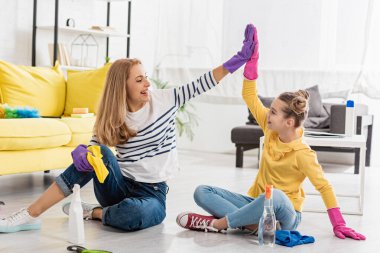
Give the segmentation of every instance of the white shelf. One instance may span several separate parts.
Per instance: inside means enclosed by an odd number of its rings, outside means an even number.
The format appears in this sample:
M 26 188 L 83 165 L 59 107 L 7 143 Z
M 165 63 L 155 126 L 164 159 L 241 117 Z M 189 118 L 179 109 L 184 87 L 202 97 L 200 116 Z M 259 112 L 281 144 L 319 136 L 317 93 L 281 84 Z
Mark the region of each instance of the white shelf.
M 83 28 L 63 27 L 58 27 L 58 30 L 61 32 L 68 32 L 75 33 L 90 34 L 98 36 L 109 37 L 129 37 L 129 35 L 121 33 L 107 32 L 96 30 Z M 45 30 L 54 30 L 54 26 L 38 26 L 38 29 Z
M 108 2 L 124 2 L 128 1 L 128 2 L 131 0 L 99 0 L 97 1 Z

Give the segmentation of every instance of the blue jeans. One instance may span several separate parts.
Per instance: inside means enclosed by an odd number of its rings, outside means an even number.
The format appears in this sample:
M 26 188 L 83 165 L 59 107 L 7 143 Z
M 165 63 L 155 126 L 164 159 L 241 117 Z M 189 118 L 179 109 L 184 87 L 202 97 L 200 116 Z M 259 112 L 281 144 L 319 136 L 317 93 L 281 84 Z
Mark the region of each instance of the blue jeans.
M 82 187 L 88 183 L 92 179 L 94 179 L 94 189 L 95 195 L 99 203 L 103 208 L 103 214 L 102 221 L 104 225 L 107 225 L 127 231 L 132 231 L 139 230 L 160 224 L 164 219 L 166 215 L 166 195 L 168 191 L 168 187 L 165 182 L 155 183 L 144 183 L 135 181 L 122 175 L 116 158 L 112 152 L 108 147 L 101 145 L 102 160 L 110 173 L 103 184 L 99 182 L 94 172 L 79 172 L 72 163 L 63 173 L 56 178 L 56 182 L 66 197 L 72 193 L 74 184 L 78 184 Z
M 194 199 L 197 204 L 209 213 L 218 218 L 226 217 L 229 228 L 237 228 L 249 225 L 258 224 L 263 213 L 265 196 L 261 195 L 256 199 L 215 187 L 202 185 L 197 187 L 194 193 Z M 274 189 L 272 194 L 273 198 L 273 207 L 276 218 L 280 223 L 283 230 L 295 230 L 301 221 L 301 213 L 294 210 L 294 208 L 288 197 L 281 190 Z

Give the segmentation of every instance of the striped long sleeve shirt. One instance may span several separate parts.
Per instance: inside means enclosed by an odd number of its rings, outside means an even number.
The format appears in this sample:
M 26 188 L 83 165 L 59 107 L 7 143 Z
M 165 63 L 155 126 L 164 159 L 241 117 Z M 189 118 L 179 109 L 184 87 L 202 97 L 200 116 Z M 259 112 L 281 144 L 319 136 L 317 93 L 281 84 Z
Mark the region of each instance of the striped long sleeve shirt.
M 129 127 L 136 131 L 137 135 L 129 139 L 126 144 L 116 145 L 116 157 L 123 175 L 139 182 L 154 183 L 165 181 L 172 177 L 174 173 L 179 168 L 176 145 L 176 117 L 178 109 L 188 101 L 193 98 L 215 87 L 217 83 L 211 71 L 202 75 L 196 80 L 184 85 L 175 88 L 167 89 L 156 89 L 150 91 L 150 101 L 142 108 L 138 111 L 134 112 L 128 112 L 126 116 L 126 122 Z M 100 145 L 95 136 L 90 140 L 90 145 Z

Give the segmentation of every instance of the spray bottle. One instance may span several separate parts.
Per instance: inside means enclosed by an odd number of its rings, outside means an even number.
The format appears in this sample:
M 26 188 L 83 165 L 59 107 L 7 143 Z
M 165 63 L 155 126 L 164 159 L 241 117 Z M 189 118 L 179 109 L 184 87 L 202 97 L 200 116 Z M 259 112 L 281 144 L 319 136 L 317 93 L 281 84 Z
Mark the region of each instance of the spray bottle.
M 84 245 L 85 241 L 84 231 L 83 210 L 81 202 L 80 193 L 80 186 L 76 183 L 73 188 L 73 195 L 69 211 L 69 242 L 76 244 Z
M 258 234 L 259 240 L 259 245 L 263 245 L 273 247 L 275 243 L 276 220 L 275 214 L 273 208 L 273 197 L 272 199 L 273 186 L 271 185 L 266 185 L 265 197 L 263 214 L 259 222 Z

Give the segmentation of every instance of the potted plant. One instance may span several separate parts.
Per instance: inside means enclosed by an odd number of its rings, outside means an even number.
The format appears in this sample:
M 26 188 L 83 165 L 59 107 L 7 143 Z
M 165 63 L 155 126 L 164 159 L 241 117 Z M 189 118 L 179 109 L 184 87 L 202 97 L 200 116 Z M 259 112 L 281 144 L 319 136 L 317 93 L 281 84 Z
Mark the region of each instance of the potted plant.
M 199 125 L 198 124 L 198 119 L 199 119 L 195 112 L 195 108 L 193 104 L 191 102 L 187 102 L 182 106 L 178 109 L 178 111 L 176 119 L 176 125 L 177 131 L 180 137 L 184 134 L 192 141 L 194 137 L 194 128 Z M 168 82 L 165 82 L 159 79 L 151 79 L 152 82 L 155 88 L 160 89 L 165 89 L 173 87 L 171 86 L 170 86 Z

